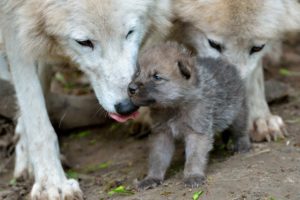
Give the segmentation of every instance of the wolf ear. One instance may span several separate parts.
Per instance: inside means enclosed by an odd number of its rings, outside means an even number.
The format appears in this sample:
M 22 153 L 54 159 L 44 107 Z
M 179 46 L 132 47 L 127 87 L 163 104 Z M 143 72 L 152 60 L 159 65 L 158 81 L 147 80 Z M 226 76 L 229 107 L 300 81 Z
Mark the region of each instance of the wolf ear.
M 286 1 L 285 10 L 285 15 L 282 16 L 283 20 L 283 31 L 285 32 L 289 32 L 300 31 L 300 1 L 298 0 L 295 0 L 291 1 Z
M 178 61 L 177 64 L 180 72 L 187 80 L 190 79 L 191 75 L 191 70 L 188 65 L 187 65 L 181 61 Z

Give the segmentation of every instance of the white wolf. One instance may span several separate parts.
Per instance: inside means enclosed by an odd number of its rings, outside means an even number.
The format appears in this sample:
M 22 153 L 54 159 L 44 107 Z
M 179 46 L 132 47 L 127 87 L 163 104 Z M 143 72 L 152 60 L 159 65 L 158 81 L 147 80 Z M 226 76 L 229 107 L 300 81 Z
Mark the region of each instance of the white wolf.
M 166 34 L 171 24 L 169 20 L 170 16 L 170 0 L 64 0 L 1 0 L 0 5 L 0 25 L 5 51 L 10 68 L 11 77 L 15 87 L 17 99 L 20 107 L 20 114 L 16 131 L 21 136 L 17 148 L 15 174 L 16 178 L 29 171 L 34 177 L 35 182 L 31 192 L 31 198 L 39 200 L 44 199 L 54 200 L 61 199 L 82 199 L 82 193 L 77 182 L 66 178 L 59 159 L 59 149 L 56 135 L 48 117 L 43 90 L 47 90 L 48 69 L 54 64 L 64 62 L 71 62 L 77 64 L 90 80 L 93 88 L 100 103 L 107 112 L 115 119 L 121 121 L 135 116 L 136 107 L 128 100 L 127 87 L 135 71 L 137 55 L 141 46 L 150 35 L 161 36 Z
M 272 115 L 265 99 L 262 60 L 263 56 L 272 50 L 272 46 L 278 42 L 285 32 L 300 30 L 300 4 L 298 0 L 198 0 L 175 0 L 175 15 L 179 20 L 178 25 L 175 29 L 174 37 L 184 43 L 196 50 L 200 56 L 223 57 L 238 67 L 247 85 L 247 97 L 250 108 L 249 118 L 250 122 L 249 127 L 251 131 L 251 138 L 255 141 L 269 140 L 286 136 L 285 126 L 281 117 Z

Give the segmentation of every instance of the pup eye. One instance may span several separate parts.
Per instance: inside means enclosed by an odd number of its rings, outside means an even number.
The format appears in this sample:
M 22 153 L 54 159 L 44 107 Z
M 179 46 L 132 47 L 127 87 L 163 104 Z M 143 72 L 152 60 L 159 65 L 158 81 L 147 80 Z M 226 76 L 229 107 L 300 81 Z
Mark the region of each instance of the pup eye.
M 215 49 L 219 52 L 221 53 L 223 49 L 221 44 L 218 43 L 212 40 L 208 39 L 208 42 L 211 47 Z
M 127 33 L 126 38 L 127 40 L 129 37 L 130 36 L 134 33 L 134 30 L 132 29 Z
M 253 46 L 250 51 L 250 55 L 254 54 L 255 53 L 259 52 L 264 49 L 265 45 L 264 43 L 263 45 L 259 46 Z
M 88 48 L 94 49 L 94 45 L 91 40 L 83 40 L 85 41 L 76 40 L 76 42 L 80 45 L 84 47 L 90 47 Z
M 155 81 L 159 81 L 163 80 L 162 76 L 161 78 L 156 72 L 153 76 L 153 78 Z

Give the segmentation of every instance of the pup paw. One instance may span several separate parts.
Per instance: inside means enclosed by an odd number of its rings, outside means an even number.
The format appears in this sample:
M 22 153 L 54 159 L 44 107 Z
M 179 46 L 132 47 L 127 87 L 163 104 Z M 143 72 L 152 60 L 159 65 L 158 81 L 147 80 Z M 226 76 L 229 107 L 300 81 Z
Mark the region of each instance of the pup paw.
M 256 142 L 259 142 L 267 140 L 269 142 L 273 140 L 276 141 L 277 139 L 281 139 L 286 138 L 284 137 L 288 135 L 285 124 L 280 116 L 272 115 L 271 116 L 264 118 L 260 118 L 256 120 L 253 122 L 253 126 L 250 135 L 251 139 Z
M 197 188 L 201 186 L 201 184 L 202 186 L 205 180 L 205 177 L 200 175 L 196 176 L 192 176 L 184 178 L 184 181 L 185 187 L 193 188 Z
M 155 178 L 145 178 L 145 179 L 141 181 L 138 185 L 138 189 L 143 190 L 152 189 L 162 184 L 162 180 Z
M 250 151 L 252 147 L 249 137 L 249 136 L 245 137 L 244 137 L 237 140 L 234 145 L 234 152 L 239 153 L 246 153 Z
M 80 189 L 79 185 L 77 181 L 72 179 L 70 179 L 55 184 L 47 182 L 47 180 L 42 182 L 35 183 L 32 189 L 31 194 L 31 199 L 34 200 L 83 200 L 83 195 Z

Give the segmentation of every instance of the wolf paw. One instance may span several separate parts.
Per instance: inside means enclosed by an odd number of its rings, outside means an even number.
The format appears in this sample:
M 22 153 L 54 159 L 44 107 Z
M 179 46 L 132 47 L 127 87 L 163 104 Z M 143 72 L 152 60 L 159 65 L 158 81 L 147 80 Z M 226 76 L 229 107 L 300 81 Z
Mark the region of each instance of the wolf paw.
M 77 181 L 72 179 L 70 179 L 63 182 L 61 182 L 57 184 L 53 184 L 45 182 L 39 183 L 35 183 L 32 189 L 31 194 L 31 199 L 34 200 L 83 200 L 83 195 L 80 189 L 79 185 Z
M 162 180 L 154 178 L 145 178 L 145 179 L 141 181 L 138 185 L 138 189 L 143 190 L 152 189 L 162 184 Z
M 201 186 L 204 182 L 205 181 L 205 177 L 200 175 L 196 176 L 194 176 L 186 177 L 184 180 L 185 187 L 193 188 L 197 188 Z
M 281 139 L 285 138 L 288 134 L 286 127 L 281 117 L 275 115 L 271 115 L 271 116 L 264 118 L 260 118 L 254 121 L 250 136 L 252 140 L 252 141 L 259 142 L 266 140 L 269 142 L 272 140 L 276 141 L 277 139 L 281 138 Z

